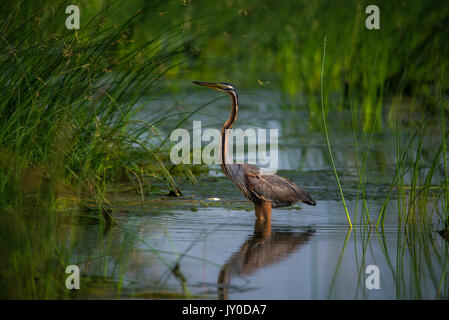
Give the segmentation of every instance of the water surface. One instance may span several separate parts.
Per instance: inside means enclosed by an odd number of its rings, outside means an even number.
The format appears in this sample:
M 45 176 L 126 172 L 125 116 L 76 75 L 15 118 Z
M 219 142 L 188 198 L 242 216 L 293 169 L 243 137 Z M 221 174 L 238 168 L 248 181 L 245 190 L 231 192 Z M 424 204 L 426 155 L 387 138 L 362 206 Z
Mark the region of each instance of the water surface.
M 331 114 L 329 126 L 331 141 L 349 212 L 355 227 L 350 231 L 329 161 L 327 148 L 321 132 L 310 128 L 305 112 L 279 108 L 277 113 L 267 112 L 273 108 L 266 100 L 242 93 L 240 115 L 236 127 L 278 128 L 280 132 L 279 174 L 288 177 L 311 193 L 317 201 L 316 207 L 298 204 L 291 207 L 273 210 L 271 226 L 256 223 L 252 207 L 232 184 L 222 175 L 217 166 L 211 166 L 209 174 L 198 175 L 198 183 L 193 185 L 181 180 L 182 198 L 147 196 L 144 205 L 139 205 L 140 196 L 126 195 L 120 197 L 121 205 L 113 212 L 119 223 L 105 234 L 98 225 L 80 226 L 78 250 L 72 261 L 81 266 L 87 285 L 80 295 L 95 298 L 113 297 L 152 298 L 267 299 L 422 299 L 448 298 L 449 290 L 447 279 L 448 242 L 437 232 L 443 228 L 436 214 L 431 223 L 407 228 L 398 221 L 398 206 L 403 204 L 393 195 L 386 208 L 384 229 L 370 228 L 363 212 L 352 132 L 348 130 L 351 120 L 348 114 Z M 396 161 L 395 135 L 387 128 L 384 133 L 359 141 L 359 151 L 369 152 L 366 164 L 366 195 L 371 221 L 376 222 L 388 193 Z M 223 99 L 194 114 L 183 125 L 188 129 L 192 120 L 201 120 L 209 127 L 220 128 L 229 111 L 228 101 Z M 175 107 L 160 102 L 161 112 L 190 111 L 205 102 L 194 95 L 188 97 Z M 365 283 L 368 276 L 365 272 L 368 265 L 375 265 L 379 268 L 380 289 L 368 289 Z M 436 202 L 427 204 L 429 212 L 440 205 Z M 183 118 L 174 116 L 173 124 Z

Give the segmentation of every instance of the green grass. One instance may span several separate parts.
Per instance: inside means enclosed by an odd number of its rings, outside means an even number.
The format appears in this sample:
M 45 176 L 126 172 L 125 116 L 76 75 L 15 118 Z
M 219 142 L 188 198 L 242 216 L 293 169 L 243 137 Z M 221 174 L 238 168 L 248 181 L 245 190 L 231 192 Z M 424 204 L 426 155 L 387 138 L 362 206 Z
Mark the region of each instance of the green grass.
M 290 108 L 308 108 L 312 125 L 322 126 L 320 99 L 320 89 L 322 46 L 323 34 L 327 39 L 328 62 L 325 67 L 327 95 L 324 102 L 328 109 L 338 110 L 349 109 L 348 88 L 351 83 L 353 93 L 352 102 L 360 117 L 360 128 L 369 133 L 374 125 L 375 132 L 380 132 L 385 124 L 382 116 L 390 111 L 386 106 L 397 94 L 401 86 L 405 97 L 427 100 L 435 96 L 435 71 L 440 66 L 434 57 L 441 54 L 442 44 L 447 42 L 448 31 L 444 26 L 449 16 L 449 4 L 439 0 L 399 2 L 395 1 L 371 1 L 345 0 L 340 3 L 329 0 L 311 2 L 306 0 L 255 3 L 251 1 L 230 0 L 225 2 L 195 1 L 186 6 L 172 2 L 164 9 L 167 13 L 163 19 L 170 24 L 187 17 L 204 17 L 196 28 L 196 37 L 191 43 L 195 53 L 191 55 L 189 73 L 193 79 L 206 79 L 232 82 L 242 88 L 259 88 L 282 94 L 284 105 Z M 374 3 L 380 7 L 380 30 L 366 30 L 365 25 L 365 7 Z M 417 104 L 422 111 L 426 106 Z
M 76 222 L 65 226 L 68 214 L 98 216 L 94 220 L 99 232 L 110 230 L 112 224 L 110 192 L 115 186 L 125 183 L 134 187 L 144 201 L 144 194 L 154 186 L 179 194 L 173 173 L 194 177 L 189 167 L 174 168 L 167 163 L 169 146 L 161 147 L 161 128 L 145 120 L 135 120 L 137 110 L 151 107 L 151 100 L 163 92 L 162 82 L 164 75 L 182 62 L 182 55 L 190 38 L 189 32 L 178 26 L 143 43 L 135 43 L 131 33 L 142 11 L 130 14 L 124 19 L 109 19 L 121 10 L 121 2 L 111 2 L 88 19 L 83 15 L 81 29 L 76 31 L 65 29 L 65 2 L 28 2 L 4 1 L 0 18 L 0 167 L 0 237 L 5 245 L 0 248 L 0 285 L 2 298 L 35 299 L 49 299 L 68 297 L 64 284 L 65 270 L 80 239 Z M 119 275 L 124 273 L 130 248 L 123 246 L 123 255 L 118 258 Z M 130 245 L 136 240 L 130 239 L 125 244 Z M 120 294 L 121 277 L 117 289 Z
M 394 198 L 397 202 L 399 226 L 418 225 L 424 228 L 437 222 L 441 223 L 447 228 L 448 207 L 447 160 L 447 134 L 446 121 L 448 104 L 446 95 L 447 85 L 445 78 L 447 71 L 447 50 L 445 44 L 440 44 L 441 52 L 437 52 L 431 67 L 435 78 L 428 82 L 428 96 L 423 95 L 415 89 L 410 97 L 409 79 L 420 82 L 415 76 L 416 70 L 410 71 L 409 61 L 412 44 L 408 44 L 403 49 L 407 55 L 399 79 L 397 90 L 387 106 L 391 109 L 388 116 L 390 123 L 396 125 L 391 129 L 396 137 L 396 166 L 392 176 L 389 192 L 385 194 L 384 204 L 380 212 L 371 212 L 369 203 L 370 199 L 366 189 L 370 168 L 366 166 L 374 135 L 378 132 L 378 126 L 383 124 L 385 112 L 381 111 L 385 104 L 383 89 L 376 89 L 377 106 L 369 118 L 365 112 L 371 112 L 352 97 L 365 94 L 370 99 L 370 91 L 359 87 L 354 76 L 360 71 L 351 69 L 347 76 L 347 99 L 351 112 L 354 154 L 356 163 L 359 186 L 355 216 L 355 225 L 365 229 L 384 227 L 386 208 Z M 327 53 L 328 40 L 326 34 L 323 50 L 323 58 L 321 70 L 321 110 L 325 137 L 330 158 L 330 165 L 336 178 L 336 187 L 339 191 L 345 214 L 351 227 L 352 224 L 344 199 L 344 193 L 339 180 L 329 138 L 326 115 L 329 109 L 326 103 L 326 98 L 323 94 L 324 75 L 326 72 L 325 61 L 337 59 Z M 359 134 L 367 144 L 366 151 L 362 154 L 359 148 Z M 358 217 L 357 213 L 359 199 L 363 209 Z M 370 127 L 365 125 L 367 119 L 370 121 Z M 386 78 L 382 78 L 381 82 L 387 82 Z M 326 78 L 326 84 L 332 82 Z M 364 77 L 370 76 L 368 71 Z
M 139 16 L 138 12 L 119 24 L 106 18 L 119 8 L 118 3 L 107 6 L 77 31 L 65 30 L 64 15 L 57 14 L 64 8 L 61 3 L 52 8 L 46 7 L 33 13 L 39 20 L 29 16 L 30 6 L 20 5 L 11 1 L 4 4 L 10 13 L 0 21 L 3 32 L 1 39 L 3 44 L 0 53 L 0 83 L 1 89 L 0 116 L 0 149 L 2 153 L 0 183 L 2 190 L 8 190 L 0 196 L 0 205 L 9 206 L 12 200 L 21 201 L 26 196 L 50 195 L 56 197 L 67 194 L 81 198 L 85 195 L 95 198 L 99 207 L 104 205 L 108 184 L 125 179 L 141 181 L 146 174 L 165 182 L 168 189 L 177 190 L 176 184 L 164 162 L 164 153 L 167 149 L 160 150 L 159 127 L 142 120 L 134 120 L 136 109 L 145 105 L 148 98 L 162 90 L 158 83 L 163 75 L 177 64 L 184 44 L 175 31 L 155 38 L 141 45 L 135 45 L 130 35 L 134 20 Z
M 326 54 L 326 43 L 327 41 L 325 36 L 323 44 L 323 57 L 322 61 L 321 82 L 321 103 L 323 122 L 325 136 L 331 162 L 333 171 L 335 176 L 342 203 L 345 211 L 348 222 L 350 228 L 352 228 L 352 224 L 346 204 L 343 192 L 338 175 L 333 157 L 329 139 L 329 135 L 327 129 L 325 113 L 324 100 L 324 91 L 323 87 L 324 85 L 323 81 L 324 75 L 324 70 Z

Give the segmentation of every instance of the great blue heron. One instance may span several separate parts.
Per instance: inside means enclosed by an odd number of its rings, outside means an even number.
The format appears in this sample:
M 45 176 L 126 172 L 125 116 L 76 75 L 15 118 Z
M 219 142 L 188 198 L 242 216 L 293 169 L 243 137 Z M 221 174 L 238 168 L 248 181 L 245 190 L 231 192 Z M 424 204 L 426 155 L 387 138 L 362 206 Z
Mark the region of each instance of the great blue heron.
M 293 182 L 283 177 L 273 174 L 265 174 L 257 167 L 246 163 L 242 164 L 234 163 L 228 152 L 228 140 L 230 130 L 237 119 L 238 111 L 238 95 L 236 90 L 232 84 L 225 83 L 201 82 L 195 81 L 192 83 L 211 88 L 227 94 L 231 97 L 232 105 L 230 116 L 224 124 L 221 132 L 220 151 L 220 164 L 222 169 L 225 174 L 244 194 L 255 205 L 255 212 L 257 219 L 271 221 L 271 207 L 278 207 L 287 206 L 297 202 L 303 202 L 310 205 L 316 205 L 315 200 L 304 190 L 300 188 Z

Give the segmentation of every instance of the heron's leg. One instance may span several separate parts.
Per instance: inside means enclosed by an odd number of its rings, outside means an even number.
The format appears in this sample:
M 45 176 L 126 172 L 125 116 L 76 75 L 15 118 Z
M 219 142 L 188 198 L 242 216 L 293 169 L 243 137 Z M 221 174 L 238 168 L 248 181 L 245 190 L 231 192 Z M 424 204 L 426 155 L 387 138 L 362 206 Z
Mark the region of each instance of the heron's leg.
M 230 282 L 230 278 L 229 269 L 228 271 L 229 266 L 225 265 L 221 270 L 219 275 L 218 282 L 218 286 L 217 290 L 218 294 L 218 299 L 221 300 L 227 300 L 228 298 L 228 287 Z
M 271 222 L 271 206 L 272 208 L 271 202 L 262 200 L 256 203 L 255 204 L 255 213 L 258 220 L 264 220 L 268 222 Z
M 254 231 L 254 239 L 259 241 L 260 240 L 269 239 L 271 236 L 271 222 L 272 221 L 268 220 L 257 219 L 255 222 Z

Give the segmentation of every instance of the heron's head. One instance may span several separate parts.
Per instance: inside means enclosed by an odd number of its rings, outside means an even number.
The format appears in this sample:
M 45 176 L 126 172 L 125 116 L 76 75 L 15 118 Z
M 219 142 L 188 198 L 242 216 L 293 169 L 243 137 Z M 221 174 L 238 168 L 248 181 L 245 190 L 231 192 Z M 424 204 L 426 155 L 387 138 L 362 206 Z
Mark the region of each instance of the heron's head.
M 228 83 L 221 83 L 207 82 L 193 81 L 193 83 L 198 85 L 208 87 L 214 89 L 218 91 L 224 92 L 226 93 L 230 91 L 236 91 L 236 90 L 233 85 L 232 85 Z

